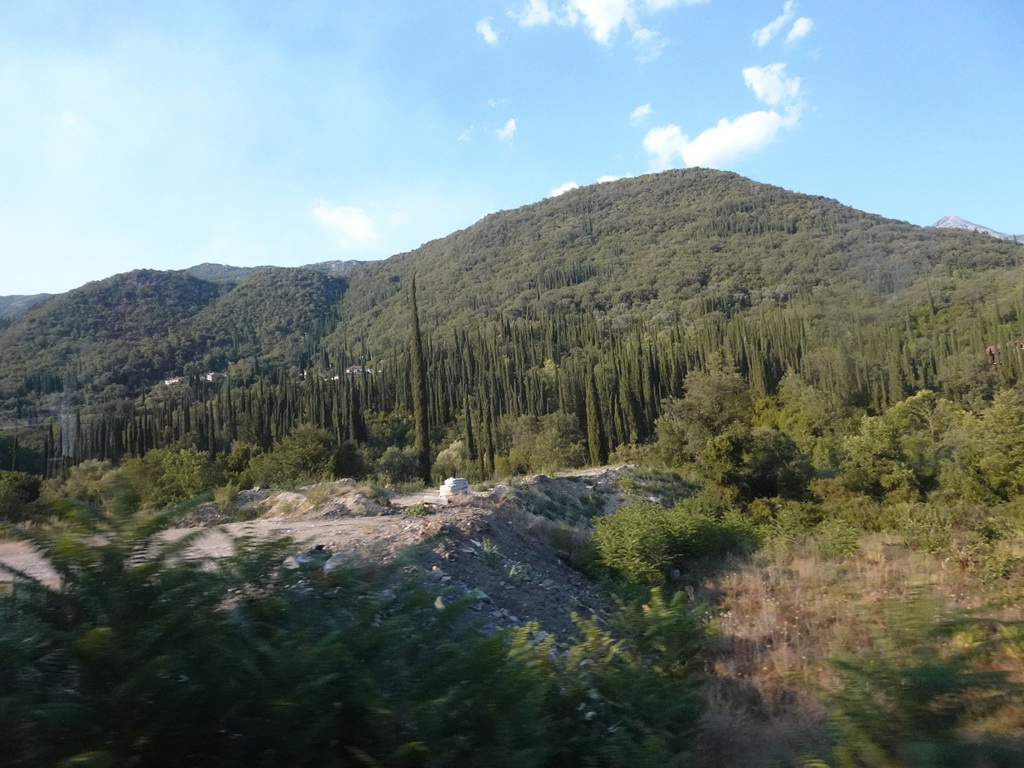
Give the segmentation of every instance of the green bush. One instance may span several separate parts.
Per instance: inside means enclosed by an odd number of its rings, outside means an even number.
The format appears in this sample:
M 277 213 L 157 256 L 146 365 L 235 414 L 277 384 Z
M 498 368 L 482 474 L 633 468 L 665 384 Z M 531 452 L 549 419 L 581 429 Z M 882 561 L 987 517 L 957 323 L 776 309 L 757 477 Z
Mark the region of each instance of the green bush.
M 104 496 L 118 493 L 116 486 L 126 484 L 139 491 L 141 506 L 159 509 L 189 500 L 213 489 L 223 481 L 222 470 L 207 453 L 191 448 L 176 450 L 167 448 L 151 450 L 141 457 L 126 460 L 120 468 L 104 476 L 102 482 Z
M 705 705 L 702 699 L 704 628 L 702 606 L 688 606 L 681 592 L 668 599 L 654 588 L 645 604 L 625 609 L 610 617 L 608 629 L 596 620 L 576 620 L 582 637 L 556 654 L 551 637 L 538 643 L 531 638 L 531 626 L 519 632 L 513 653 L 524 656 L 546 682 L 543 714 L 559 737 L 544 764 L 553 766 L 615 766 L 619 768 L 670 768 L 690 765 L 695 737 Z
M 404 514 L 408 516 L 421 517 L 427 515 L 428 509 L 424 503 L 418 503 L 405 508 Z
M 39 498 L 43 478 L 21 472 L 0 470 L 0 522 L 19 522 L 29 517 L 30 504 Z
M 308 484 L 330 480 L 337 476 L 339 468 L 339 449 L 331 435 L 325 430 L 308 425 L 300 425 L 283 438 L 270 453 L 254 455 L 248 463 L 247 478 L 251 485 L 285 488 L 293 488 Z
M 43 494 L 47 499 L 54 500 L 61 498 L 71 498 L 99 505 L 103 497 L 103 477 L 113 469 L 113 463 L 109 461 L 99 461 L 92 458 L 70 468 L 66 476 L 62 479 L 50 479 L 45 482 Z
M 704 500 L 698 497 L 680 502 L 670 510 L 653 503 L 634 503 L 623 506 L 616 513 L 596 519 L 594 539 L 602 562 L 631 581 L 644 584 L 661 583 L 672 569 L 682 569 L 695 559 L 740 551 L 754 544 L 756 539 L 753 527 L 734 515 L 714 514 L 703 508 Z
M 383 482 L 396 485 L 410 482 L 419 477 L 419 470 L 418 459 L 412 448 L 403 449 L 392 446 L 386 449 L 378 460 L 376 467 L 378 475 Z
M 841 559 L 858 553 L 861 533 L 857 528 L 847 521 L 839 518 L 832 518 L 822 521 L 817 527 L 816 533 L 821 554 L 827 559 Z
M 697 458 L 697 465 L 704 477 L 718 485 L 732 490 L 741 501 L 748 501 L 759 498 L 778 497 L 801 499 L 807 496 L 809 483 L 813 475 L 813 466 L 790 436 L 777 430 L 763 429 L 749 429 L 745 426 L 737 424 L 707 441 Z

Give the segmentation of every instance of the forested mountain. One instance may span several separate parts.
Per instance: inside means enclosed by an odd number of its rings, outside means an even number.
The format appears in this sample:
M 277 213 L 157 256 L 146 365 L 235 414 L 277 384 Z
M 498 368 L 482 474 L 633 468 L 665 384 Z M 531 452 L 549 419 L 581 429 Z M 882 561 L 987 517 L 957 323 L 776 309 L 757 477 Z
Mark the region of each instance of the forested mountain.
M 597 185 L 486 218 L 464 230 L 381 262 L 242 269 L 207 264 L 179 272 L 128 272 L 40 302 L 0 327 L 0 526 L 43 552 L 61 580 L 53 589 L 15 566 L 13 587 L 0 586 L 0 762 L 22 765 L 171 761 L 216 747 L 240 766 L 291 754 L 304 764 L 353 758 L 378 764 L 695 765 L 1021 766 L 1024 753 L 1024 476 L 1024 245 L 969 230 L 914 226 L 724 173 L 692 169 Z M 288 524 L 360 514 L 351 549 L 286 554 L 291 544 L 242 539 L 234 556 L 212 561 L 183 556 L 191 538 L 163 539 L 163 526 L 252 520 L 268 487 L 285 491 L 267 514 Z M 572 592 L 531 566 L 534 545 L 619 595 L 628 609 L 582 621 L 568 642 L 528 624 L 495 635 L 478 633 L 460 610 L 520 625 L 524 613 L 496 610 L 495 591 L 586 613 Z M 408 559 L 391 575 L 362 554 L 396 551 L 391 533 L 363 541 L 377 503 L 451 476 L 487 484 L 486 519 L 471 525 L 460 499 L 444 523 L 424 502 L 404 508 L 424 526 L 398 524 L 434 564 L 419 581 Z M 615 461 L 622 469 L 584 470 L 596 483 L 509 480 L 501 502 L 494 490 L 505 479 Z M 456 558 L 466 573 L 486 573 L 486 590 L 452 575 Z M 327 573 L 325 558 L 352 566 Z
M 23 312 L 33 304 L 37 303 L 50 296 L 50 294 L 37 294 L 33 295 L 18 295 L 0 296 L 0 321 L 5 321 L 9 318 L 15 317 Z
M 212 451 L 225 451 L 236 438 L 268 445 L 298 423 L 313 422 L 344 438 L 367 439 L 365 420 L 369 415 L 411 411 L 409 283 L 415 275 L 430 390 L 430 421 L 435 442 L 449 432 L 474 433 L 493 463 L 499 420 L 562 414 L 582 432 L 600 425 L 591 456 L 650 439 L 664 399 L 681 395 L 685 374 L 723 364 L 736 367 L 757 394 L 772 394 L 787 371 L 798 375 L 837 403 L 878 412 L 924 387 L 961 399 L 982 398 L 1021 375 L 1020 339 L 1024 339 L 1023 247 L 969 231 L 922 228 L 858 211 L 830 199 L 801 195 L 714 170 L 689 169 L 595 185 L 515 210 L 491 214 L 469 228 L 381 262 L 249 271 L 206 265 L 182 272 L 137 271 L 85 286 L 33 306 L 0 333 L 0 396 L 9 423 L 55 424 L 75 408 L 81 423 L 71 461 L 92 456 L 112 458 L 186 440 Z M 192 376 L 192 387 L 172 398 L 135 399 L 166 378 Z M 224 385 L 196 384 L 201 373 L 229 373 Z M 366 365 L 367 374 L 341 375 L 352 364 Z

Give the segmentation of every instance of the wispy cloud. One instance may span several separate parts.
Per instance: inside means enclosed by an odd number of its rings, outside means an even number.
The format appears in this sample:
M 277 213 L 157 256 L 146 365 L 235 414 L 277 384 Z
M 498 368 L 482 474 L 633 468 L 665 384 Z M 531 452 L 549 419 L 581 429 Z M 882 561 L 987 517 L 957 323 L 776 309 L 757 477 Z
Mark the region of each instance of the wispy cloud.
M 795 14 L 795 0 L 788 0 L 784 5 L 782 14 L 777 17 L 771 22 L 753 33 L 754 40 L 758 47 L 763 47 L 779 34 L 785 25 L 792 19 Z
M 658 12 L 680 5 L 696 5 L 706 3 L 710 0 L 568 0 L 561 4 L 551 3 L 546 0 L 527 0 L 526 6 L 509 14 L 523 27 L 537 26 L 555 23 L 570 27 L 582 25 L 597 42 L 603 45 L 610 45 L 613 37 L 624 26 L 630 33 L 630 44 L 637 53 L 637 59 L 642 62 L 650 61 L 659 56 L 669 44 L 669 40 L 656 31 L 646 28 L 640 21 L 641 14 Z
M 814 24 L 812 19 L 808 17 L 799 17 L 794 23 L 787 36 L 786 41 L 787 44 L 792 43 L 804 37 L 812 31 Z
M 495 131 L 495 135 L 499 140 L 508 142 L 510 143 L 516 132 L 517 128 L 517 120 L 514 118 L 508 120 L 503 127 Z
M 557 16 L 550 8 L 545 0 L 528 0 L 527 5 L 518 12 L 510 12 L 510 16 L 515 19 L 524 27 L 528 27 L 548 24 L 557 21 Z
M 580 187 L 576 182 L 570 181 L 554 189 L 552 189 L 549 196 L 552 197 L 556 197 L 578 188 Z
M 669 44 L 669 41 L 657 32 L 643 28 L 638 28 L 633 31 L 630 45 L 636 53 L 637 62 L 644 63 L 652 61 L 662 54 Z
M 785 39 L 786 43 L 792 43 L 806 36 L 813 28 L 813 20 L 807 17 L 794 18 L 796 14 L 796 0 L 787 0 L 783 7 L 782 13 L 767 25 L 756 30 L 753 34 L 754 41 L 758 47 L 764 47 L 782 32 L 786 26 L 793 22 Z
M 492 26 L 489 18 L 484 18 L 477 22 L 476 26 L 476 30 L 483 38 L 488 45 L 495 45 L 498 41 L 498 36 Z
M 360 207 L 336 206 L 327 201 L 317 200 L 312 211 L 315 218 L 337 234 L 341 245 L 346 246 L 354 242 L 363 243 L 376 239 L 378 235 L 372 218 Z
M 644 121 L 652 112 L 652 108 L 649 102 L 638 107 L 630 114 L 630 123 L 633 125 L 637 125 Z

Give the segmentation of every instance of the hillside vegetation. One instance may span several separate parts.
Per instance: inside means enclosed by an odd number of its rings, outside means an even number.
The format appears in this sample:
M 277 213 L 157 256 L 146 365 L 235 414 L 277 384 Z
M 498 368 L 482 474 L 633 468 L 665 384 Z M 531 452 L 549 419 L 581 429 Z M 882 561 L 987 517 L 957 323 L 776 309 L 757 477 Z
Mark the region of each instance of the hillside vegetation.
M 908 766 L 1016 766 L 1024 752 L 1023 668 L 1024 598 L 1024 246 L 977 233 L 911 226 L 725 173 L 693 169 L 587 187 L 524 208 L 490 215 L 472 227 L 386 261 L 335 268 L 129 272 L 38 303 L 0 332 L 0 519 L 33 525 L 59 562 L 61 528 L 103 519 L 124 526 L 208 494 L 226 515 L 240 489 L 291 489 L 348 476 L 394 492 L 456 476 L 476 481 L 620 461 L 639 468 L 619 481 L 627 502 L 611 515 L 600 498 L 562 498 L 524 491 L 516 498 L 533 531 L 630 608 L 615 629 L 583 624 L 560 656 L 459 634 L 452 653 L 490 660 L 511 677 L 495 681 L 502 692 L 525 690 L 528 704 L 496 737 L 521 764 L 567 764 L 558 743 L 591 744 L 593 764 Z M 348 743 L 366 764 L 473 765 L 446 723 L 424 703 L 413 730 L 396 741 L 395 722 Z M 240 588 L 234 571 L 207 585 L 167 560 L 166 589 L 182 581 L 218 634 L 248 642 L 216 607 Z M 404 671 L 385 669 L 363 692 L 367 708 L 393 706 L 389 685 L 405 685 Z M 392 588 L 372 580 L 314 598 L 373 602 Z M 477 706 L 441 678 L 409 695 Z M 297 659 L 308 652 L 274 633 L 300 619 L 284 607 L 263 629 Z M 262 579 L 245 571 L 281 607 L 306 585 Z M 368 629 L 349 612 L 342 625 L 315 625 L 339 642 Z M 388 608 L 398 630 L 423 618 L 413 603 Z M 578 691 L 567 682 L 582 666 L 602 669 Z M 667 695 L 673 675 L 704 704 Z M 84 517 L 59 506 L 65 497 L 93 505 Z M 657 713 L 675 707 L 686 742 Z M 199 686 L 189 696 L 223 698 L 229 689 Z M 675 647 L 659 633 L 674 626 L 682 633 Z M 474 719 L 473 739 L 495 724 Z M 253 739 L 250 722 L 229 725 Z M 19 628 L 32 622 L 9 605 Z M 538 752 L 517 751 L 535 738 Z M 708 676 L 692 676 L 696 658 Z

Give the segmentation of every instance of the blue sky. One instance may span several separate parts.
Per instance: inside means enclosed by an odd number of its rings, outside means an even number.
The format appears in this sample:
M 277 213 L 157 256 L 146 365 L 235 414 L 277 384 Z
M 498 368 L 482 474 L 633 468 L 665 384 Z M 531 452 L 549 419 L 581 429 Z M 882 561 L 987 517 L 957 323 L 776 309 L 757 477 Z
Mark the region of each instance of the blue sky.
M 487 213 L 529 204 L 576 185 L 694 165 L 717 168 L 923 226 L 951 213 L 1002 232 L 1024 233 L 1024 4 L 1016 0 L 467 0 L 302 0 L 290 3 L 255 0 L 3 0 L 0 11 L 0 295 L 57 292 L 134 268 L 179 269 L 203 262 L 292 266 L 334 259 L 382 259 L 470 225 Z

